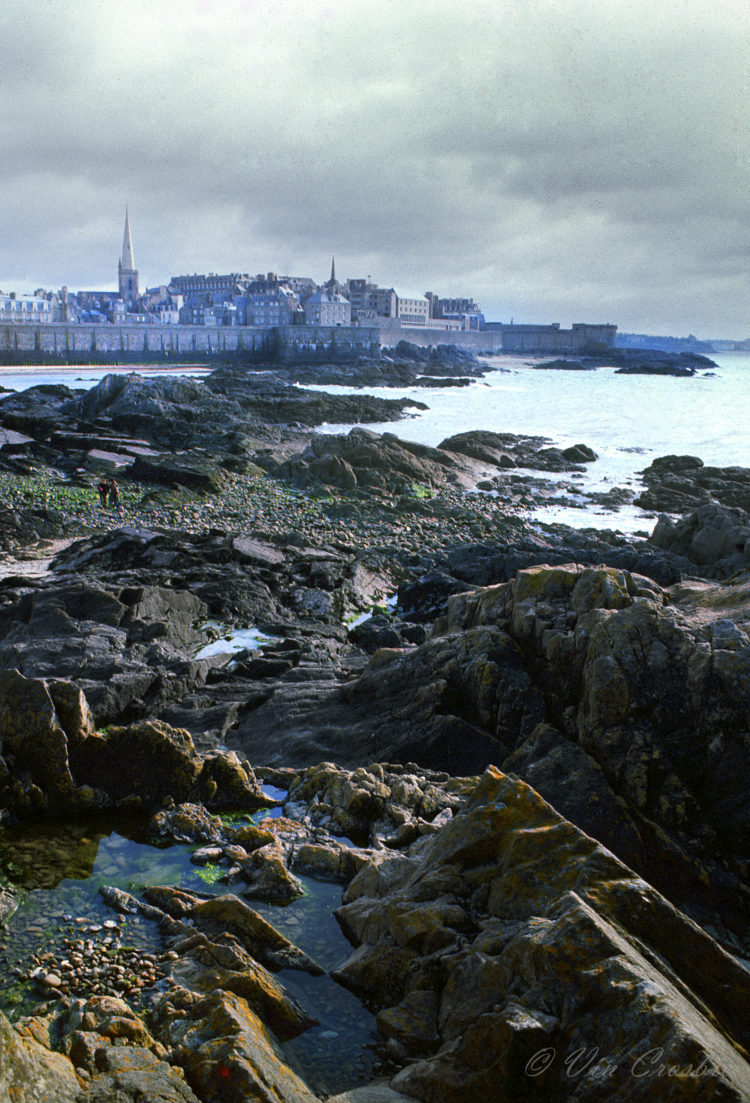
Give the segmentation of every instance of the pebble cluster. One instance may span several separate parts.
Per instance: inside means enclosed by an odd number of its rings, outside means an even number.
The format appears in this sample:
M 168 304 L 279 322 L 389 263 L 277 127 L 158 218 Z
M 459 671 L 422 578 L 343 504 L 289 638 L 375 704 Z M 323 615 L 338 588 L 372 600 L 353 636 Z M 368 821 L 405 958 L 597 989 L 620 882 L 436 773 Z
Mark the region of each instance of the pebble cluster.
M 524 526 L 523 515 L 533 503 L 531 496 L 527 502 L 446 489 L 429 497 L 364 495 L 350 496 L 333 492 L 306 493 L 284 485 L 265 474 L 229 474 L 220 493 L 203 496 L 185 490 L 150 487 L 121 480 L 122 513 L 99 506 L 94 487 L 73 487 L 45 472 L 21 478 L 0 473 L 0 495 L 17 511 L 42 506 L 60 515 L 60 535 L 74 533 L 78 536 L 116 528 L 124 524 L 161 528 L 174 528 L 200 534 L 214 528 L 238 531 L 257 531 L 270 535 L 293 531 L 311 539 L 380 547 L 396 542 L 404 549 L 434 549 L 465 540 L 480 540 L 520 531 Z M 10 550 L 14 539 L 9 531 L 5 545 Z
M 135 945 L 136 938 L 124 940 L 122 924 L 112 919 L 95 924 L 83 916 L 72 921 L 67 934 L 56 941 L 53 948 L 30 953 L 26 960 L 19 959 L 8 969 L 18 984 L 33 984 L 32 992 L 39 998 L 46 1000 L 80 997 L 87 998 L 92 995 L 109 995 L 127 999 L 134 1006 L 145 1003 L 150 990 L 164 988 L 171 963 L 178 955 L 172 951 L 158 951 L 152 944 Z

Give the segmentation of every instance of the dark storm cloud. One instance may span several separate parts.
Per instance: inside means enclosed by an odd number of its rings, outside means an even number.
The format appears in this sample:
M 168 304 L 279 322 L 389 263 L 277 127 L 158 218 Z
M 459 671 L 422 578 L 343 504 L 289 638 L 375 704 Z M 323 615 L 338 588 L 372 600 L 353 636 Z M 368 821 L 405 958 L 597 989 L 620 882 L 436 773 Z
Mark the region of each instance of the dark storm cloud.
M 398 290 L 474 294 L 491 317 L 533 320 L 611 320 L 625 327 L 739 336 L 747 335 L 748 101 L 749 19 L 740 0 L 667 0 L 658 6 L 641 0 L 539 0 L 418 5 L 408 0 L 238 2 L 115 3 L 7 0 L 0 15 L 3 169 L 0 179 L 0 286 L 113 286 L 125 200 L 130 202 L 137 264 L 149 284 L 186 270 L 274 270 L 324 277 L 334 251 L 340 276 L 367 275 Z

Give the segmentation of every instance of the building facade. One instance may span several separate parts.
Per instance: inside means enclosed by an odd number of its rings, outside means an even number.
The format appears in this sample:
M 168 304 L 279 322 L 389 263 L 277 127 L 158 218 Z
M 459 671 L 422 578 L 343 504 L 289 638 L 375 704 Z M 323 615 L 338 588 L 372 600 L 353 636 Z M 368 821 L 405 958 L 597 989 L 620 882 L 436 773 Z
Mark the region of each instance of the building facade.
M 398 295 L 397 312 L 397 316 L 403 324 L 411 326 L 416 325 L 421 325 L 426 326 L 430 317 L 430 302 L 426 297 L 414 298 L 403 298 Z
M 16 324 L 49 323 L 60 320 L 59 315 L 58 304 L 52 299 L 37 295 L 17 297 L 15 293 L 4 295 L 0 293 L 0 324 Z
M 302 303 L 304 314 L 304 325 L 317 327 L 326 326 L 349 326 L 351 322 L 351 304 L 343 295 L 322 290 L 315 293 Z

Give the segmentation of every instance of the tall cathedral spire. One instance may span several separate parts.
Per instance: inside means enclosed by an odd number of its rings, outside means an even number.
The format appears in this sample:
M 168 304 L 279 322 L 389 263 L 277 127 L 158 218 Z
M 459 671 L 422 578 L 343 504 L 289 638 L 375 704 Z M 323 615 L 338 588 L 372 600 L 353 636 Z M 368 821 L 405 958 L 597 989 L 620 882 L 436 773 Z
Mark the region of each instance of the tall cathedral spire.
M 335 257 L 332 255 L 331 276 L 329 281 L 332 285 L 336 283 L 335 268 Z
M 122 256 L 121 261 L 122 268 L 126 270 L 135 270 L 132 241 L 129 220 L 129 213 L 127 203 L 126 209 Z
M 118 263 L 118 281 L 120 298 L 126 302 L 131 303 L 139 297 L 138 280 L 138 272 L 135 266 L 129 219 L 129 212 L 126 204 L 125 226 L 124 231 L 122 255 Z

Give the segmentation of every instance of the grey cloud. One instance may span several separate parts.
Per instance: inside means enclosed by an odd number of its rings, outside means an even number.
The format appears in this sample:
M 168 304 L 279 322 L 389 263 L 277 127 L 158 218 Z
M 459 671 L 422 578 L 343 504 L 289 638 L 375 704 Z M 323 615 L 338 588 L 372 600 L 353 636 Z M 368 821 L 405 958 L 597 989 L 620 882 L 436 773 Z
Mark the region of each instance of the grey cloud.
M 181 270 L 285 269 L 323 277 L 333 250 L 341 276 L 370 274 L 382 284 L 475 295 L 492 317 L 610 320 L 639 329 L 639 315 L 676 332 L 695 329 L 744 337 L 748 286 L 742 263 L 748 217 L 747 98 L 748 18 L 738 0 L 723 3 L 559 0 L 416 4 L 296 0 L 268 7 L 231 1 L 113 5 L 84 0 L 27 4 L 9 0 L 0 16 L 0 82 L 16 117 L 0 120 L 4 151 L 0 196 L 0 287 L 15 279 L 37 284 L 113 285 L 125 199 L 131 204 L 137 263 L 151 284 Z

